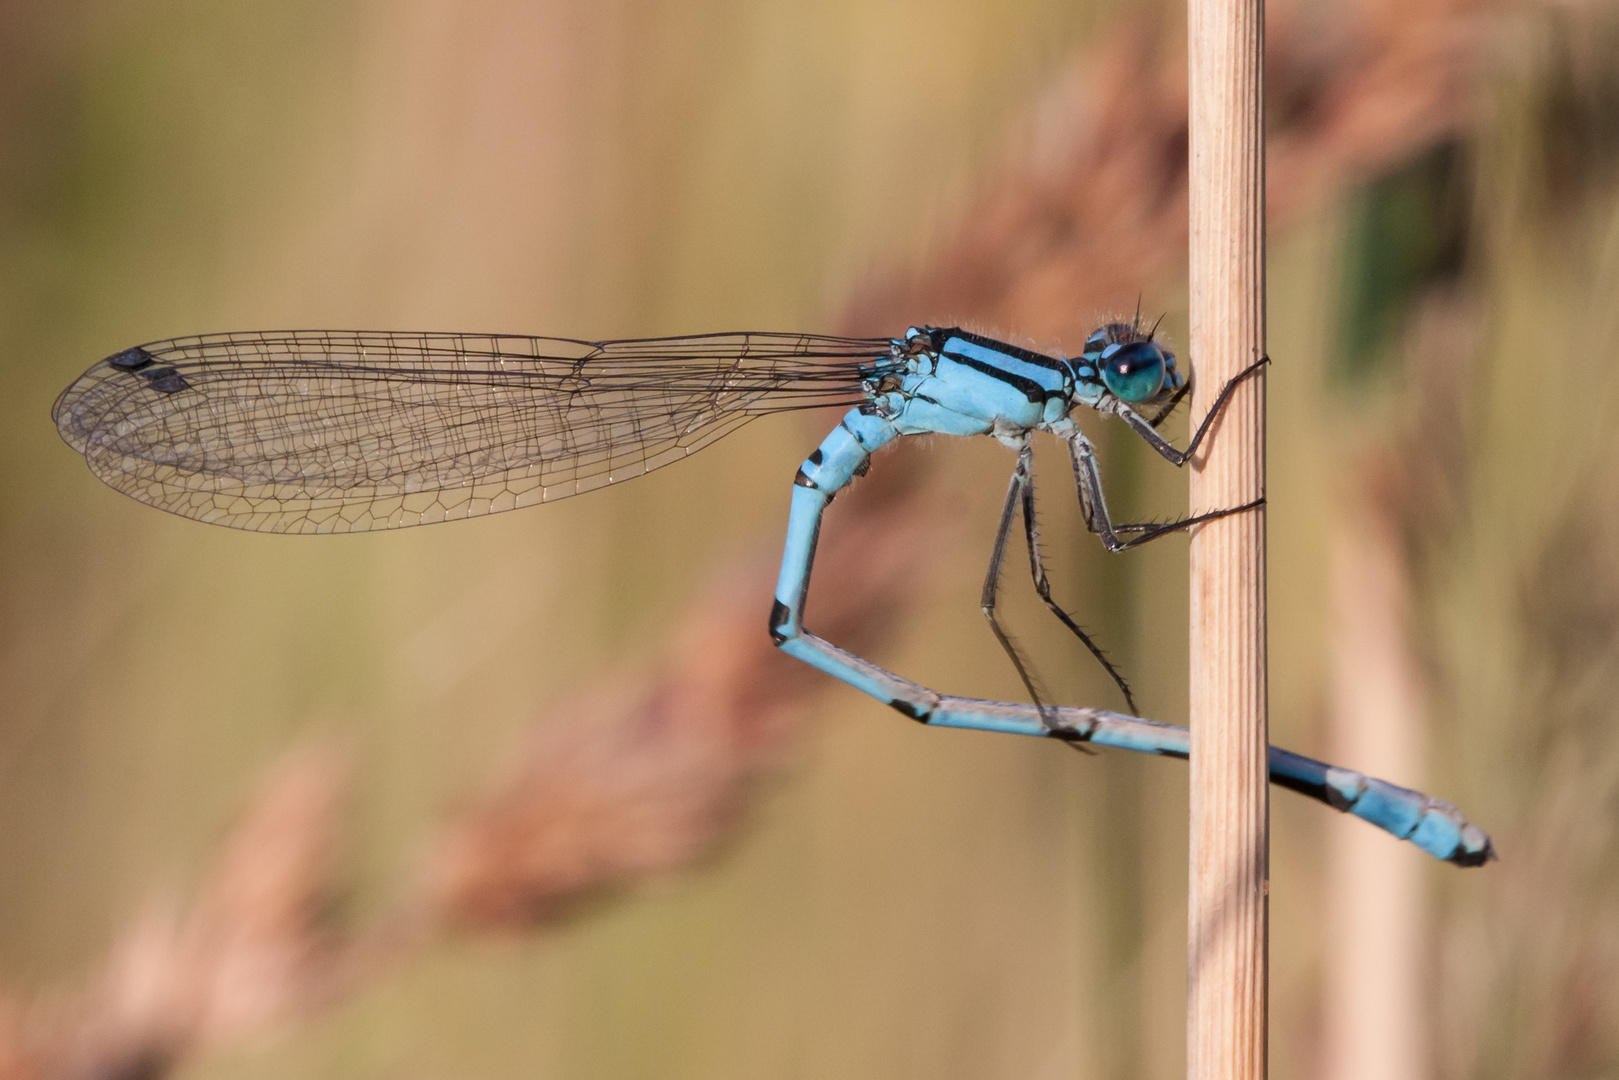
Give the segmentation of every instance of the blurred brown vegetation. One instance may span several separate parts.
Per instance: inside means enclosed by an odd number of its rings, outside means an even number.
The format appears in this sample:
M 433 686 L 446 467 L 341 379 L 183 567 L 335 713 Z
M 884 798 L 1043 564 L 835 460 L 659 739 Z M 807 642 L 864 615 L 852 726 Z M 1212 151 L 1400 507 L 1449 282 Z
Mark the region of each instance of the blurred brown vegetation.
M 1602 8 L 1423 2 L 1271 11 L 1271 203 L 1278 238 L 1273 304 L 1305 303 L 1311 279 L 1337 300 L 1292 323 L 1278 311 L 1272 350 L 1274 589 L 1278 627 L 1321 624 L 1307 553 L 1339 513 L 1368 514 L 1399 538 L 1400 580 L 1409 583 L 1409 642 L 1430 717 L 1427 775 L 1389 777 L 1443 794 L 1495 831 L 1504 859 L 1481 876 L 1418 870 L 1435 931 L 1406 977 L 1431 1004 L 1429 1058 L 1414 1073 L 1449 1076 L 1605 1075 L 1619 1066 L 1619 740 L 1612 733 L 1619 646 L 1614 296 L 1619 285 L 1619 20 Z M 400 771 L 418 784 L 434 769 L 457 773 L 463 783 L 398 823 L 396 850 L 379 867 L 348 855 L 344 825 L 367 821 L 354 770 L 376 767 L 376 748 L 268 726 L 250 761 L 292 740 L 234 826 L 189 872 L 189 900 L 107 903 L 106 931 L 73 954 L 80 974 L 19 978 L 0 1025 L 0 1065 L 10 1077 L 152 1077 L 337 1022 L 411 1024 L 375 1000 L 425 965 L 447 986 L 442 1002 L 467 980 L 443 952 L 468 932 L 510 940 L 549 927 L 554 936 L 614 910 L 602 902 L 633 890 L 647 902 L 678 872 L 747 844 L 738 821 L 770 822 L 784 762 L 838 751 L 808 748 L 820 691 L 840 692 L 770 649 L 762 619 L 776 552 L 766 539 L 695 578 L 692 600 L 660 594 L 658 581 L 680 577 L 685 529 L 669 510 L 691 491 L 552 527 L 584 529 L 616 572 L 534 602 L 568 625 L 553 681 L 586 670 L 575 690 L 537 694 L 516 670 L 537 640 L 523 623 L 502 623 L 499 604 L 448 600 L 439 616 L 381 605 L 382 618 L 415 624 L 406 664 L 438 727 L 473 699 L 467 687 L 507 679 L 502 697 L 475 699 L 514 718 L 504 729 L 425 737 L 407 713 L 383 738 L 420 739 L 422 760 Z M 843 329 L 886 334 L 910 323 L 961 321 L 1056 348 L 1085 334 L 1098 314 L 1174 290 L 1185 250 L 1185 86 L 1178 13 L 1131 12 L 1098 23 L 1078 55 L 1054 64 L 915 269 L 894 265 L 849 274 Z M 945 1001 L 990 1018 L 944 1013 L 960 1034 L 903 1027 L 906 1045 L 932 1040 L 901 1070 L 846 1029 L 758 1014 L 713 1000 L 793 1048 L 799 1040 L 847 1040 L 839 1051 L 720 1049 L 737 1073 L 860 1064 L 887 1075 L 1175 1075 L 1174 813 L 1153 809 L 1168 782 L 1135 779 L 1139 765 L 1105 757 L 1094 803 L 1031 802 L 1030 822 L 1068 805 L 1069 826 L 1094 844 L 1075 859 L 1110 892 L 1056 911 L 985 901 L 984 952 L 1017 952 L 995 936 L 998 920 L 1033 925 L 1033 942 L 1100 941 L 1091 951 L 1048 946 L 1060 979 L 1090 972 L 1097 1025 L 997 1057 L 956 1040 L 986 1041 L 1000 1011 L 1021 1011 L 1041 976 L 946 949 L 969 969 Z M 332 599 L 320 618 L 378 606 L 359 586 L 366 564 L 323 568 L 254 542 L 265 582 L 212 568 L 210 549 L 168 555 L 178 533 L 121 535 L 112 518 L 30 517 L 19 493 L 3 520 L 6 551 L 78 564 L 82 606 L 20 574 L 5 579 L 7 688 L 18 690 L 2 754 L 35 761 L 27 717 L 59 717 L 80 700 L 34 683 L 71 677 L 27 641 L 39 611 L 58 607 L 91 615 L 80 635 L 52 639 L 64 651 L 146 656 L 133 668 L 72 669 L 71 680 L 125 694 L 143 692 L 162 712 L 193 700 L 169 692 L 172 681 L 200 682 L 181 637 L 147 649 L 118 612 L 160 604 L 173 582 L 211 573 L 208 601 L 239 594 L 272 603 L 281 581 L 314 574 Z M 968 565 L 939 540 L 966 516 L 958 482 L 933 447 L 887 454 L 831 519 L 811 602 L 812 625 L 844 645 L 875 649 L 916 621 L 930 627 L 939 577 L 913 571 L 918 554 L 956 569 Z M 96 195 L 97 161 L 55 171 L 23 163 L 57 145 L 47 136 L 63 95 L 107 93 L 117 68 L 76 70 L 140 22 L 115 8 L 84 8 L 130 21 L 60 28 L 75 17 L 20 3 L 3 9 L 0 49 L 45 51 L 4 69 L 6 227 L 19 252 L 5 272 L 18 276 L 58 241 L 33 222 L 108 233 L 76 269 L 148 240 Z M 364 112 L 402 91 L 432 100 L 422 131 L 382 121 L 385 146 L 360 146 L 350 167 L 364 180 L 395 173 L 418 141 L 424 156 L 471 163 L 445 85 L 476 105 L 487 92 L 444 73 L 483 62 L 499 47 L 449 16 L 423 17 L 414 37 L 374 46 Z M 1322 838 L 1333 834 L 1279 806 L 1276 975 L 1281 1076 L 1323 1071 Z M 722 11 L 701 26 L 675 15 L 628 11 L 603 19 L 505 10 L 514 38 L 535 30 L 576 35 L 522 91 L 598 98 L 606 115 L 629 106 L 587 52 L 710 35 L 735 48 Z M 404 714 L 357 694 L 331 705 L 321 665 L 389 670 L 352 634 L 270 646 L 249 634 L 238 653 L 243 673 L 263 647 L 290 650 L 281 670 L 314 672 L 309 686 L 269 690 L 279 670 L 227 679 L 217 698 L 247 714 L 331 710 Z M 1151 701 L 1173 701 L 1175 683 L 1140 643 L 1174 631 L 1161 599 L 1175 575 L 1077 561 L 1069 569 L 1145 671 Z M 534 1050 L 549 1070 L 574 1075 L 674 1075 L 661 1047 L 693 1035 L 615 1029 L 623 1014 L 605 1004 L 589 1069 Z M 814 843 L 861 848 L 872 813 L 933 804 L 893 766 L 836 774 L 844 785 L 820 796 L 857 808 Z M 1315 629 L 1278 641 L 1276 741 L 1322 753 L 1318 679 L 1288 669 L 1319 640 Z M 369 197 L 346 209 L 349 259 L 389 277 L 411 322 L 428 278 L 412 278 Z M 637 290 L 636 252 L 597 252 L 585 261 L 642 299 L 627 318 L 679 314 L 680 324 L 620 326 L 613 332 L 695 330 L 651 285 Z M 608 185 L 629 184 L 625 205 L 658 251 L 679 244 L 691 223 L 597 161 Z M 649 967 L 630 963 L 618 992 L 670 963 L 681 995 L 702 998 L 702 967 L 689 953 L 660 952 L 642 928 L 626 945 Z M 59 346 L 74 339 L 30 330 L 71 294 L 63 271 L 33 267 L 29 311 L 0 310 L 16 331 Z M 892 995 L 884 936 L 825 915 L 827 938 L 846 938 L 873 997 Z M 702 168 L 682 174 L 671 144 L 691 130 L 631 117 L 639 163 L 702 186 Z M 1071 762 L 995 765 L 998 749 L 959 751 L 989 768 L 990 787 L 1077 784 Z M 568 612 L 650 602 L 662 615 L 638 640 L 615 636 Z M 580 199 L 583 181 L 542 164 L 501 180 L 540 199 Z M 51 391 L 88 360 L 40 366 L 7 416 L 42 416 Z M 1013 845 L 1019 814 L 973 791 L 958 824 L 977 813 L 997 823 L 970 851 Z M 1151 485 L 1122 440 L 1104 445 L 1126 505 L 1175 488 Z M 212 317 L 241 317 L 201 268 L 168 282 Z M 749 923 L 711 897 L 722 929 L 712 934 L 676 917 L 661 935 L 722 942 Z M 491 590 L 542 594 L 547 566 L 500 564 Z M 51 913 L 11 886 L 15 959 L 30 955 L 19 939 Z M 931 671 L 953 679 L 948 656 L 992 651 L 980 636 L 922 637 L 944 655 Z M 450 278 L 514 257 L 497 245 L 479 253 L 449 243 Z M 146 731 L 162 753 L 208 760 L 193 730 Z M 147 228 L 199 229 L 229 208 L 191 203 Z M 522 642 L 490 663 L 458 650 L 479 629 Z M 669 530 L 658 549 L 625 549 L 613 531 L 649 520 Z M 62 448 L 29 442 L 5 475 L 17 492 L 26 467 Z M 127 893 L 163 896 L 143 858 L 132 855 Z M 840 910 L 829 885 L 783 876 L 828 913 Z M 262 1068 L 356 1071 L 341 1054 Z M 176 821 L 237 796 L 177 796 Z M 779 469 L 740 483 L 774 509 Z M 445 213 L 440 228 L 479 234 L 476 207 Z M 342 81 L 317 69 L 294 73 L 317 96 Z M 22 795 L 66 812 L 13 765 Z M 12 863 L 40 868 L 50 860 L 11 840 Z M 495 1018 L 473 1040 L 523 1041 Z M 892 804 L 852 794 L 857 783 L 892 787 Z M 537 113 L 541 133 L 566 130 L 572 114 Z M 603 672 L 586 644 L 630 654 Z M 432 204 L 431 180 L 388 198 Z M 193 55 L 189 70 L 214 78 L 224 59 Z M 61 843 L 65 827 L 36 825 L 39 848 Z M 86 179 L 82 191 L 49 189 L 38 177 Z M 247 129 L 285 149 L 297 131 Z M 356 32 L 334 20 L 288 35 Z M 934 870 L 921 895 L 962 884 Z M 70 793 L 85 795 L 95 776 L 68 772 Z M 546 233 L 566 255 L 590 241 Z M 397 57 L 429 58 L 405 82 Z M 558 700 L 536 721 L 526 695 Z M 645 1038 L 647 1058 L 608 1045 Z M 967 873 L 993 877 L 997 863 L 980 859 Z M 542 999 L 557 987 L 514 979 Z M 59 460 L 42 475 L 65 485 Z

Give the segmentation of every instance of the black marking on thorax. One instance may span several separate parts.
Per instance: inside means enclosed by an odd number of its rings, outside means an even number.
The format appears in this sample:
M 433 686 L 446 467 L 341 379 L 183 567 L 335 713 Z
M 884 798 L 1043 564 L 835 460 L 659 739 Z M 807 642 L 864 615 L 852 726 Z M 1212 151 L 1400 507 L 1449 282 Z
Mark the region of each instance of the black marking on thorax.
M 944 347 L 950 338 L 958 338 L 987 349 L 1004 353 L 1034 366 L 1060 372 L 1066 367 L 1062 363 L 1044 355 L 957 329 L 932 331 L 933 342 L 938 355 L 1002 382 L 1023 394 L 1031 404 L 1042 404 L 1048 400 L 1065 396 L 1062 390 L 1049 390 L 1035 381 L 990 363 L 958 353 L 946 351 Z
M 955 337 L 988 349 L 1005 353 L 1034 366 L 1061 372 L 1066 365 L 1050 356 L 993 339 L 958 328 L 934 329 L 930 334 L 935 351 L 941 351 L 944 345 L 950 338 Z
M 940 356 L 993 378 L 1006 384 L 1024 395 L 1031 404 L 1043 404 L 1052 393 L 1034 381 L 1023 376 L 1017 375 L 997 366 L 960 354 L 941 351 Z

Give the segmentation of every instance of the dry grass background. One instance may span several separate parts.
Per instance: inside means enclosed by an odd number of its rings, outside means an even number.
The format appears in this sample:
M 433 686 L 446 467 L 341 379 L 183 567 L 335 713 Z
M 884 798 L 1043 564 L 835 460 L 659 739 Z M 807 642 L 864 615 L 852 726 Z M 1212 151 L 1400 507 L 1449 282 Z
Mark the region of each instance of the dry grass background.
M 1059 348 L 1143 291 L 1174 297 L 1184 254 L 1184 69 L 1174 14 L 954 5 L 945 11 L 491 4 L 477 10 L 413 3 L 207 15 L 201 8 L 10 4 L 3 12 L 5 308 L 17 393 L 6 401 L 3 813 L 0 953 L 13 991 L 0 1028 L 0 1068 L 15 1077 L 204 1074 L 1176 1076 L 1183 859 L 1175 767 L 909 729 L 775 655 L 761 629 L 787 475 L 816 427 L 755 429 L 667 477 L 486 526 L 310 545 L 204 530 L 121 504 L 87 478 L 41 424 L 50 395 L 92 357 L 133 340 L 218 325 L 363 323 L 607 334 L 813 324 L 881 334 L 913 322 L 961 320 Z M 1504 861 L 1478 876 L 1415 870 L 1430 937 L 1406 973 L 1430 1007 L 1413 1075 L 1606 1075 L 1619 1065 L 1615 819 L 1613 466 L 1616 24 L 1606 9 L 1428 1 L 1272 11 L 1273 425 L 1277 740 L 1320 753 L 1326 744 L 1322 552 L 1347 513 L 1372 517 L 1397 538 L 1430 764 L 1398 779 L 1451 796 L 1497 833 Z M 969 602 L 1006 462 L 940 445 L 891 451 L 832 519 L 811 610 L 817 630 L 954 690 L 1015 694 Z M 1325 867 L 1338 823 L 1278 800 L 1275 999 L 1278 1076 L 1327 1072 Z M 1062 569 L 1143 683 L 1150 715 L 1177 720 L 1177 552 L 1104 562 L 1083 550 Z M 1410 254 L 1382 212 L 1461 186 L 1448 252 Z M 1178 484 L 1111 437 L 1104 445 L 1125 505 L 1176 506 Z M 1103 694 L 1058 641 L 1031 643 L 1065 697 Z M 1379 256 L 1381 334 L 1358 325 L 1356 251 Z M 1051 528 L 1078 544 L 1073 519 L 1049 484 Z M 850 718 L 812 736 L 806 724 L 835 708 Z

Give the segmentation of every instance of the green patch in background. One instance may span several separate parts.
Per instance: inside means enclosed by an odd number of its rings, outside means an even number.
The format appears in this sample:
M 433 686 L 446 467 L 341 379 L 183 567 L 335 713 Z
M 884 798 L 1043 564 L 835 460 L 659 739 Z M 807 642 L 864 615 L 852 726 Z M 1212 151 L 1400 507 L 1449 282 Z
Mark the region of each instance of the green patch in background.
M 1428 288 L 1459 278 L 1466 263 L 1471 192 L 1463 147 L 1453 141 L 1436 147 L 1397 171 L 1364 186 L 1350 197 L 1344 234 L 1340 325 L 1332 368 L 1333 380 L 1344 389 L 1358 388 L 1374 380 L 1388 365 L 1396 341 L 1414 300 Z

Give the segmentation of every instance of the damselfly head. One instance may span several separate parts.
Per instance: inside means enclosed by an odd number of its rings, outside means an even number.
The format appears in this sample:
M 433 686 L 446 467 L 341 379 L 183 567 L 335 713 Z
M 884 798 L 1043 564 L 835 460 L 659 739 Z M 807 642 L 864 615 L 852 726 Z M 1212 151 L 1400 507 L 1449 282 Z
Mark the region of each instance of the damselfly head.
M 1092 370 L 1114 396 L 1129 404 L 1153 403 L 1164 399 L 1181 389 L 1184 379 L 1170 350 L 1153 338 L 1156 327 L 1143 331 L 1137 322 L 1112 322 L 1094 331 L 1086 340 L 1080 363 Z

